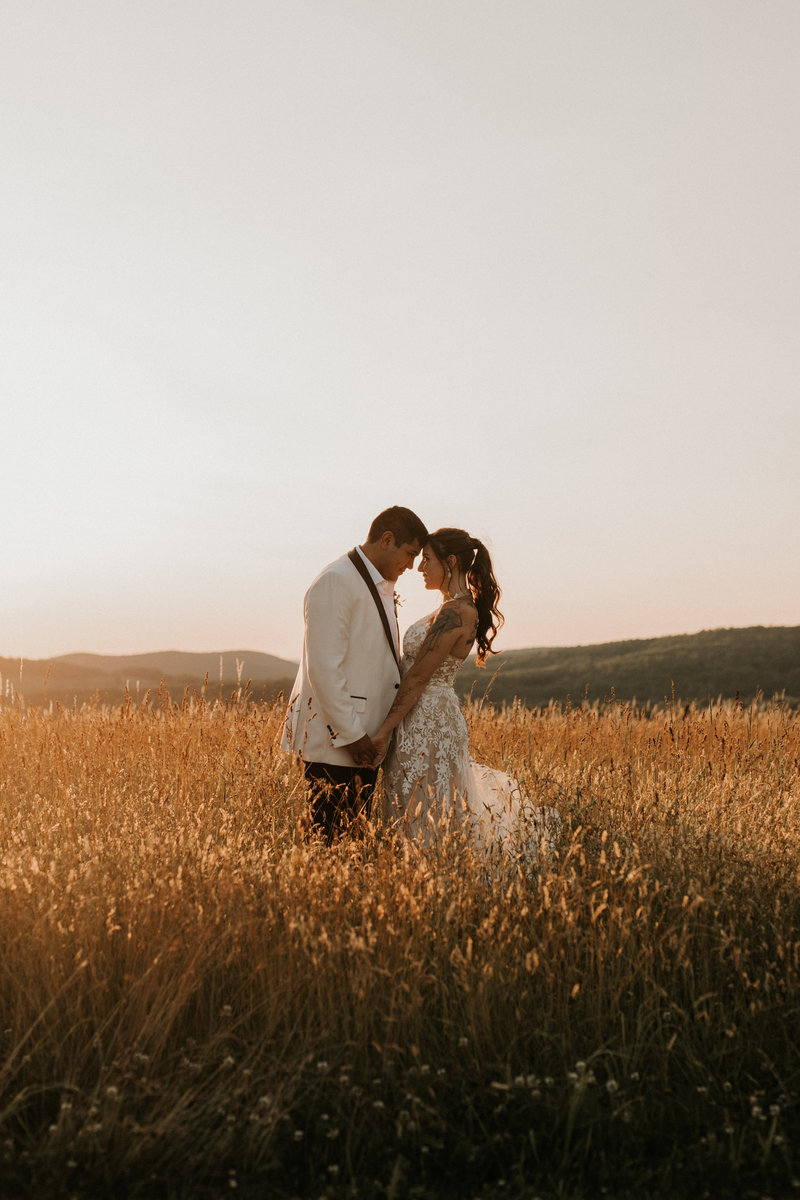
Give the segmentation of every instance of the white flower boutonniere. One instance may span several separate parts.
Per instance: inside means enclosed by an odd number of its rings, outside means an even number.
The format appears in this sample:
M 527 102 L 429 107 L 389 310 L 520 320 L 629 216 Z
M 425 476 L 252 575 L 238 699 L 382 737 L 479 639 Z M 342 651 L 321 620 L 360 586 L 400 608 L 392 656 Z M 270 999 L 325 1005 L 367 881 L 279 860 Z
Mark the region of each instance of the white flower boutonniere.
M 401 607 L 404 603 L 403 599 L 397 591 L 393 591 L 393 600 L 395 616 L 397 617 L 399 607 Z

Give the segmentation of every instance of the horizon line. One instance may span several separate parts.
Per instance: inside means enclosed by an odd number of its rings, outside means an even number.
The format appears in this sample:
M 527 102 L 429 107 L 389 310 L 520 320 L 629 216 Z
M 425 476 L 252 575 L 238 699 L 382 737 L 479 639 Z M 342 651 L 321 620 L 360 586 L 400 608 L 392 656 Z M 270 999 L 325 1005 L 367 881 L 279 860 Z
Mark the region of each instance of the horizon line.
M 0 660 L 15 662 L 53 662 L 57 660 L 81 656 L 89 656 L 103 658 L 131 658 L 154 657 L 167 654 L 180 654 L 189 656 L 260 655 L 278 659 L 296 666 L 299 660 L 271 651 L 248 648 L 185 650 L 173 646 L 155 650 L 117 652 L 109 651 L 74 650 L 51 655 L 0 654 Z M 754 630 L 759 629 L 797 629 L 800 623 L 793 625 L 768 623 L 739 626 L 723 625 L 706 627 L 692 631 L 684 630 L 676 633 L 647 635 L 634 637 L 619 637 L 590 642 L 579 641 L 568 643 L 540 643 L 536 645 L 507 647 L 495 653 L 500 653 L 545 649 L 567 649 L 618 644 L 624 642 L 666 640 L 671 638 L 692 637 L 707 633 Z

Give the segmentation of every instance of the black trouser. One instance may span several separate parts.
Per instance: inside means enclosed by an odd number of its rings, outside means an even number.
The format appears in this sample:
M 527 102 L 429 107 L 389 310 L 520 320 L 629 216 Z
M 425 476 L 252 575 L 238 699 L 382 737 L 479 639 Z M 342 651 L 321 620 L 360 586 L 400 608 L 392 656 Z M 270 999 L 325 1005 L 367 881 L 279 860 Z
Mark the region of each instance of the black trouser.
M 317 762 L 304 762 L 304 771 L 310 792 L 310 809 L 313 826 L 324 834 L 326 843 L 330 844 L 338 834 L 346 830 L 355 819 L 362 815 L 369 819 L 378 768 L 350 767 Z

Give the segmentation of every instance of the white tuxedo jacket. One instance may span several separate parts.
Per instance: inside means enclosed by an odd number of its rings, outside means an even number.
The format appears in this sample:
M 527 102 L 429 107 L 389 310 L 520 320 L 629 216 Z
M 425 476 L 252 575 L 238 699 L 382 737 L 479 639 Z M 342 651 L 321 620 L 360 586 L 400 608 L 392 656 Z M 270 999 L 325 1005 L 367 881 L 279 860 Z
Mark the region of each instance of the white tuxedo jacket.
M 305 761 L 355 766 L 346 746 L 366 735 L 376 733 L 393 702 L 402 675 L 371 590 L 347 555 L 326 566 L 312 583 L 304 599 L 304 642 L 300 665 L 286 717 L 281 745 L 283 749 L 300 755 Z

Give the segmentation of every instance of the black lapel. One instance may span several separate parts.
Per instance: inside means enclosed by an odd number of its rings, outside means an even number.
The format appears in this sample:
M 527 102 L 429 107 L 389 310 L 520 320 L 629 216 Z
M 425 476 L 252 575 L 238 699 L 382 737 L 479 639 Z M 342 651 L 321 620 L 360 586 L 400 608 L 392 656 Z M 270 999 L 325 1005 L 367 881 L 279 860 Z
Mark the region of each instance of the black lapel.
M 355 548 L 348 553 L 348 557 L 364 580 L 372 596 L 378 610 L 391 651 L 396 663 L 400 667 L 387 613 L 379 593 L 363 560 Z

